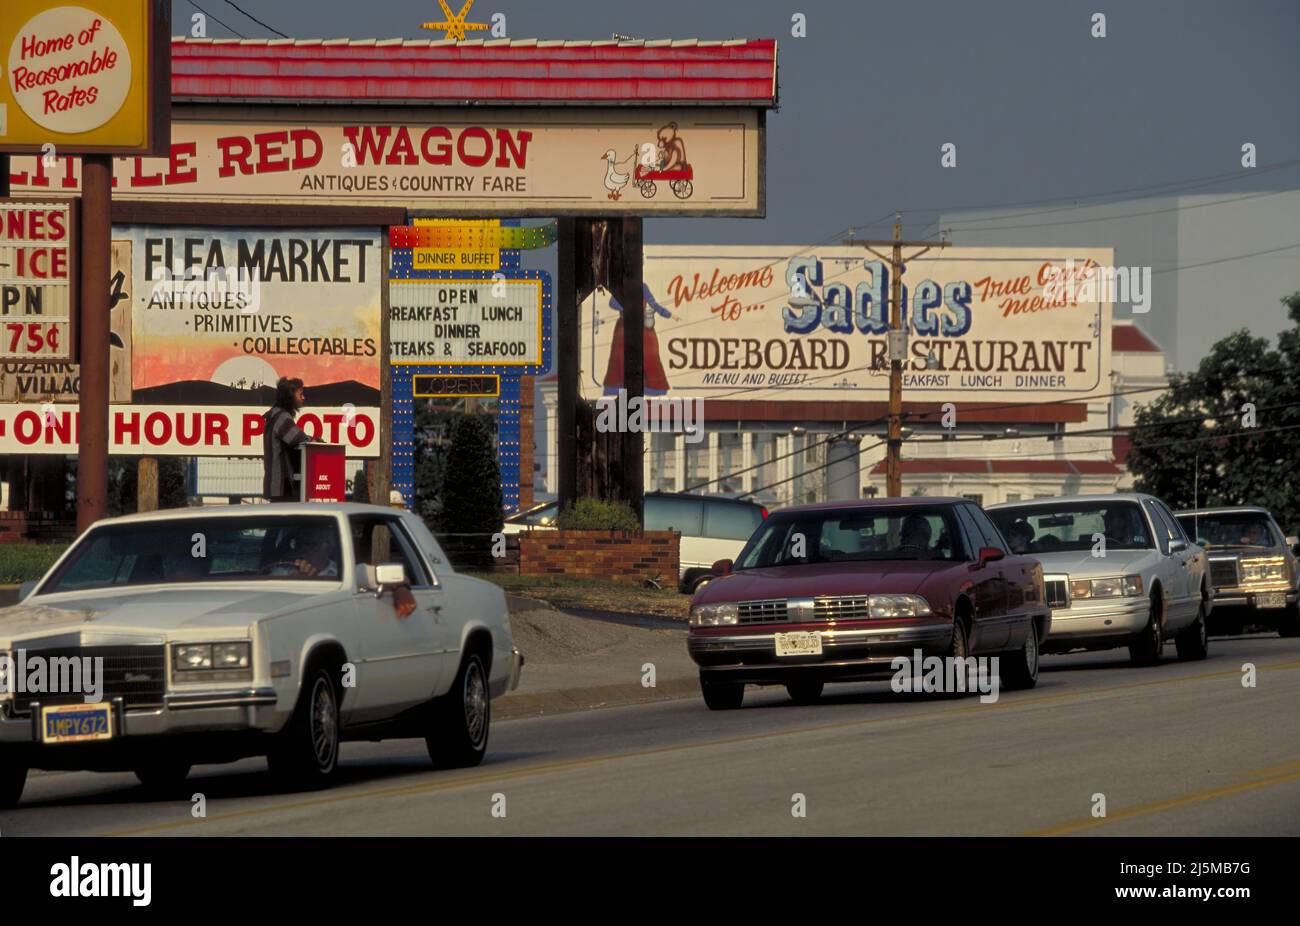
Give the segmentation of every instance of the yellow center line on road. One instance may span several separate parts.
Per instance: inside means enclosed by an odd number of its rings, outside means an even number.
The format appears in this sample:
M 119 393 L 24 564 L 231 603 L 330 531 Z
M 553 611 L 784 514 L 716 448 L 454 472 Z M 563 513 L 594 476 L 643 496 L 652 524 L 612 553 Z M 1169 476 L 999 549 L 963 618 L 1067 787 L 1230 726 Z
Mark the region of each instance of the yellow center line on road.
M 1300 762 L 1292 762 L 1281 766 L 1240 773 L 1239 777 L 1251 778 L 1252 780 L 1143 804 L 1101 817 L 1080 819 L 1045 829 L 1021 834 L 1028 836 L 1058 836 L 1071 835 L 1090 830 L 1109 824 L 1191 806 L 1220 798 L 1229 797 L 1286 783 L 1300 782 Z M 1273 770 L 1285 768 L 1293 769 L 1287 773 L 1262 777 L 1256 777 Z
M 508 771 L 464 774 L 431 782 L 338 794 L 247 809 L 205 818 L 190 818 L 107 832 L 105 836 L 141 835 L 217 822 L 224 822 L 361 800 L 431 794 L 469 786 L 485 786 L 539 776 L 587 769 L 619 761 L 636 760 L 699 750 L 757 743 L 785 737 L 832 732 L 900 721 L 910 722 L 938 717 L 1031 707 L 1044 704 L 1077 701 L 1090 697 L 1190 682 L 1240 678 L 1240 670 L 1230 670 L 1079 690 L 1059 694 L 1018 697 L 1013 701 L 933 709 L 913 714 L 873 717 L 696 742 L 528 766 Z M 1280 670 L 1300 669 L 1300 660 L 1285 663 L 1261 664 L 1259 669 Z

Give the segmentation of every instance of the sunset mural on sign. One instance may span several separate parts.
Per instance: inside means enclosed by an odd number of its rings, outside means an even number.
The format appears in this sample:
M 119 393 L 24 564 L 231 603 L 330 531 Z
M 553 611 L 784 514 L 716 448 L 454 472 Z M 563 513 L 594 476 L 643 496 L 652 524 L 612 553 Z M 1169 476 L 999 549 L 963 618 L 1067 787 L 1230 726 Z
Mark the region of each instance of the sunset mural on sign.
M 270 230 L 250 232 L 206 229 L 136 229 L 131 232 L 134 245 L 133 380 L 135 401 L 162 404 L 267 404 L 279 376 L 300 377 L 309 385 L 312 405 L 379 405 L 381 284 L 379 237 L 370 230 Z

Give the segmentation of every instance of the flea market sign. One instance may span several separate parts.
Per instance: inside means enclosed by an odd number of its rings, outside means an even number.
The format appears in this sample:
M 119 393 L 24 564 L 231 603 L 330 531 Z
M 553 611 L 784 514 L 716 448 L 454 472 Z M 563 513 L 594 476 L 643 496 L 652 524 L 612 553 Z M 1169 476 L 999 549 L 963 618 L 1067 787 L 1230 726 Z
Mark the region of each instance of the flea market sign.
M 115 167 L 115 198 L 207 202 L 287 203 L 313 205 L 384 205 L 481 217 L 498 215 L 695 214 L 762 216 L 764 208 L 760 174 L 761 131 L 757 112 L 705 109 L 680 110 L 434 110 L 422 121 L 300 123 L 301 112 L 286 112 L 283 119 L 256 123 L 175 122 L 169 157 L 131 159 Z M 76 159 L 48 165 L 38 158 L 13 159 L 13 192 L 73 193 L 80 186 Z
M 39 152 L 47 158 L 62 152 L 74 154 L 163 154 L 167 152 L 170 109 L 170 14 L 165 0 L 81 0 L 64 4 L 41 0 L 6 0 L 4 17 L 0 20 L 0 62 L 5 70 L 0 86 L 0 152 Z

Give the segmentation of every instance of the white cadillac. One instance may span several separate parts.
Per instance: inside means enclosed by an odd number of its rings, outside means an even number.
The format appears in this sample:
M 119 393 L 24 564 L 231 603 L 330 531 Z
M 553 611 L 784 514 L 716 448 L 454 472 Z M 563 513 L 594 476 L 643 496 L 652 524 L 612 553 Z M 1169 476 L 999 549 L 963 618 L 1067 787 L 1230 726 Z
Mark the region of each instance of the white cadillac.
M 271 504 L 220 509 L 183 509 L 103 520 L 82 535 L 17 605 L 0 610 L 0 808 L 18 803 L 29 768 L 133 771 L 147 787 L 177 787 L 194 765 L 265 755 L 273 772 L 293 788 L 324 785 L 336 770 L 340 741 L 422 737 L 435 764 L 444 767 L 476 765 L 487 751 L 491 699 L 516 687 L 524 659 L 514 645 L 504 594 L 496 585 L 456 573 L 421 520 L 407 511 L 359 504 Z

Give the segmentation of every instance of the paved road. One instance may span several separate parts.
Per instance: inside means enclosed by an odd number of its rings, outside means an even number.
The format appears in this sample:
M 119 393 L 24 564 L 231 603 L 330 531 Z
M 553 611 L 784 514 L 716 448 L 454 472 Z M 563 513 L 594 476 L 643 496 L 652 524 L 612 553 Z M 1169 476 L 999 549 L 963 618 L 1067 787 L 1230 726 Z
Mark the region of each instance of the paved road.
M 193 819 L 190 802 L 150 798 L 130 775 L 42 774 L 30 779 L 23 807 L 0 816 L 3 837 L 27 834 L 1002 834 L 1033 833 L 1298 835 L 1300 826 L 1300 641 L 1263 636 L 1214 640 L 1208 661 L 1138 670 L 1117 652 L 1048 658 L 1037 690 L 1004 694 L 997 704 L 892 694 L 884 684 L 833 688 L 820 706 L 794 707 L 778 689 L 750 690 L 744 710 L 712 713 L 695 699 L 499 723 L 485 765 L 471 771 L 431 772 L 421 742 L 345 745 L 341 785 L 325 793 L 281 794 L 270 791 L 261 760 L 196 769 L 188 788 L 207 797 L 207 819 Z M 1240 669 L 1246 661 L 1258 666 L 1258 687 L 1243 688 Z M 1091 816 L 1095 794 L 1105 794 L 1107 817 Z M 805 795 L 806 817 L 791 814 L 794 794 Z M 506 816 L 494 818 L 493 811 L 495 795 L 504 795 Z

